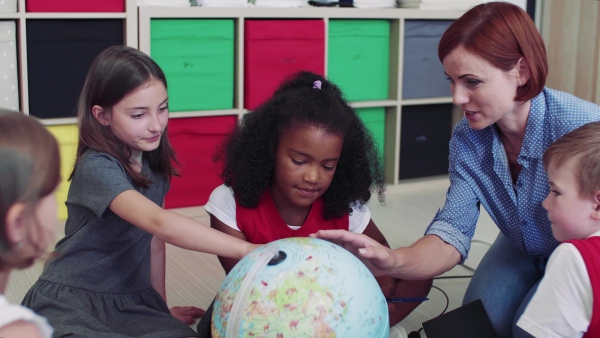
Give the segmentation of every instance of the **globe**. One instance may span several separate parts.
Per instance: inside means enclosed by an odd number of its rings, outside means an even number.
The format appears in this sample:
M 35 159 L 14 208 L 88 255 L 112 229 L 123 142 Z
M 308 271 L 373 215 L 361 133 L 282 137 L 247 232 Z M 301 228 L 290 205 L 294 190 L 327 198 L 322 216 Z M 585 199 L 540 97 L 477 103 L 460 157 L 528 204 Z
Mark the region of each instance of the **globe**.
M 212 337 L 236 338 L 241 337 L 273 337 L 277 338 L 312 337 L 376 338 L 389 336 L 389 323 L 387 303 L 375 278 L 360 260 L 340 246 L 320 239 L 299 237 L 278 240 L 259 247 L 240 260 L 225 278 L 215 299 L 212 321 Z

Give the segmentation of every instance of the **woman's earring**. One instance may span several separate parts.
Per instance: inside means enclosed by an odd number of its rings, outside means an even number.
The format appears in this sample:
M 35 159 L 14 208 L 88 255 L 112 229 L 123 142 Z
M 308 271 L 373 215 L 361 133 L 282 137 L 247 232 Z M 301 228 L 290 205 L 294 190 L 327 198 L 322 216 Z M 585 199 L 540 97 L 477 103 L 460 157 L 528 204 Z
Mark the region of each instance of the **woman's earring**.
M 519 81 L 518 85 L 521 86 L 522 85 L 522 81 Z

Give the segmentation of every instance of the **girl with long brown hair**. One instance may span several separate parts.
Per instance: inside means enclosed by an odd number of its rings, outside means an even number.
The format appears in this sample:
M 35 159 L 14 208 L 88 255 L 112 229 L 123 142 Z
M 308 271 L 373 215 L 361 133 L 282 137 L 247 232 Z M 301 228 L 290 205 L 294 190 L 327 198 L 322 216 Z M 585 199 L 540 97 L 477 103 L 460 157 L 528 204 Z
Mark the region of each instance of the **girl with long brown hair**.
M 162 208 L 174 170 L 175 154 L 167 138 L 168 112 L 167 83 L 163 72 L 151 58 L 136 49 L 116 45 L 105 50 L 93 61 L 80 96 L 78 111 L 79 141 L 76 161 L 71 177 L 71 183 L 66 203 L 68 212 L 64 238 L 57 244 L 54 257 L 49 260 L 40 278 L 25 297 L 23 304 L 46 317 L 55 329 L 55 336 L 114 337 L 189 337 L 197 334 L 187 326 L 204 312 L 196 307 L 177 307 L 169 310 L 166 303 L 165 280 L 165 242 L 187 249 L 240 259 L 256 246 L 219 232 L 193 220 Z

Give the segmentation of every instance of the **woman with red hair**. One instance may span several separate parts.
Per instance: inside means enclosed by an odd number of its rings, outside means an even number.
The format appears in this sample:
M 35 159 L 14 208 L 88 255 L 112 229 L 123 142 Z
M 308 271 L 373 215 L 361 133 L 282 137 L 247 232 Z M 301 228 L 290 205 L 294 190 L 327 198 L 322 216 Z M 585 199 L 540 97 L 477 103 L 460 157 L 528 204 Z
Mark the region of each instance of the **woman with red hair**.
M 390 250 L 360 235 L 336 231 L 320 231 L 317 236 L 339 242 L 365 260 L 375 273 L 391 274 L 402 279 L 421 279 L 430 278 L 449 270 L 466 259 L 482 205 L 500 229 L 500 233 L 477 268 L 466 292 L 464 304 L 481 298 L 499 338 L 526 335 L 515 323 L 531 298 L 544 272 L 546 261 L 558 243 L 552 235 L 551 224 L 542 205 L 549 188 L 541 156 L 547 147 L 564 134 L 586 123 L 600 119 L 600 107 L 566 93 L 546 88 L 545 83 L 548 70 L 545 46 L 541 36 L 528 14 L 516 5 L 503 2 L 489 2 L 474 7 L 453 23 L 441 38 L 438 53 L 450 84 L 454 104 L 464 110 L 464 117 L 456 126 L 450 142 L 449 167 L 450 184 L 445 204 L 437 213 L 422 238 L 409 247 Z

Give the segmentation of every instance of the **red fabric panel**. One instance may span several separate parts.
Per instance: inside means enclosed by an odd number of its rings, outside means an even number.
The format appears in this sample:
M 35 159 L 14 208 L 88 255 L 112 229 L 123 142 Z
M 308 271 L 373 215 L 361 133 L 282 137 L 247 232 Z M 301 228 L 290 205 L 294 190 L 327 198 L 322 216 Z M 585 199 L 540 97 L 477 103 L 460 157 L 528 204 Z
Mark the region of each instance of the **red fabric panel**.
M 26 11 L 29 12 L 125 12 L 125 0 L 26 0 Z
M 236 116 L 218 116 L 213 117 L 178 118 L 169 120 L 169 136 L 171 143 L 175 150 L 181 166 L 179 168 L 181 177 L 173 177 L 170 190 L 165 197 L 165 208 L 175 208 L 205 205 L 213 189 L 223 183 L 219 177 L 221 165 L 214 162 L 212 158 L 217 148 L 236 124 Z
M 244 108 L 253 110 L 271 96 L 283 80 L 292 74 L 302 70 L 310 71 L 324 76 L 325 52 L 325 36 L 323 20 L 245 20 L 244 96 Z
M 347 213 L 340 218 L 332 218 L 326 221 L 323 216 L 325 206 L 322 198 L 317 199 L 312 205 L 311 209 L 305 221 L 299 229 L 295 230 L 290 229 L 279 213 L 268 188 L 261 197 L 258 207 L 254 208 L 247 208 L 240 205 L 236 198 L 236 219 L 238 227 L 248 241 L 254 244 L 265 244 L 280 239 L 294 237 L 307 237 L 312 233 L 322 230 L 338 229 L 345 230 L 349 230 L 349 216 Z
M 589 327 L 583 337 L 586 338 L 600 337 L 600 267 L 598 261 L 598 257 L 600 257 L 600 237 L 595 236 L 582 240 L 570 240 L 566 242 L 574 245 L 579 250 L 586 265 L 592 288 L 593 297 L 592 314 Z

